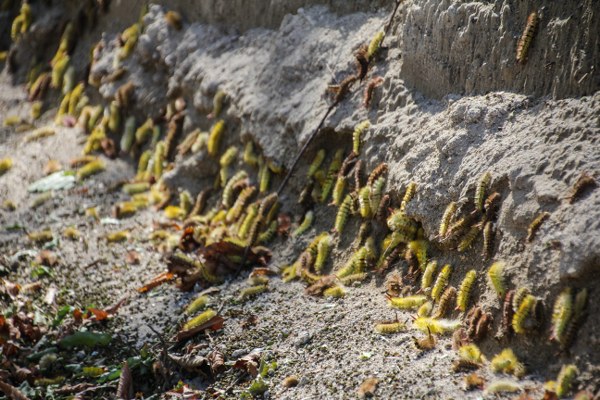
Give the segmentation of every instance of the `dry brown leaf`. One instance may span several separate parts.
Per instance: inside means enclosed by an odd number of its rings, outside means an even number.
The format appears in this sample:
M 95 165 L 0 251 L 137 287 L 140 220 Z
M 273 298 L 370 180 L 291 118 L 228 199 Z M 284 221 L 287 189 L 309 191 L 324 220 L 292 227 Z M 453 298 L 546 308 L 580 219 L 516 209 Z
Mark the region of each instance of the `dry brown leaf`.
M 322 295 L 325 290 L 332 287 L 336 285 L 336 279 L 337 279 L 335 275 L 329 275 L 323 277 L 319 280 L 305 289 L 305 293 L 309 295 L 318 296 Z
M 251 353 L 238 359 L 233 366 L 233 368 L 245 370 L 249 374 L 253 377 L 256 377 L 258 373 L 258 369 L 260 361 L 260 353 L 256 352 Z
M 197 334 L 206 330 L 217 330 L 222 329 L 225 319 L 218 315 L 216 315 L 205 323 L 191 329 L 187 330 L 183 330 L 178 333 L 175 338 L 176 341 L 181 341 L 194 336 Z
M 250 278 L 258 276 L 273 276 L 278 275 L 278 272 L 270 268 L 266 267 L 258 267 L 253 269 L 249 276 Z
M 182 356 L 172 355 L 174 354 L 168 354 L 169 359 L 182 368 L 189 372 L 197 372 L 203 367 L 209 363 L 206 357 L 195 354 L 190 353 Z
M 217 350 L 213 350 L 212 352 L 208 354 L 207 358 L 213 375 L 214 376 L 221 372 L 223 370 L 225 361 L 223 353 Z
M 174 274 L 170 272 L 164 272 L 162 273 L 161 273 L 155 277 L 149 282 L 143 286 L 137 289 L 137 291 L 141 293 L 145 293 L 150 290 L 162 284 L 172 280 L 175 278 Z
M 93 315 L 96 321 L 102 321 L 108 318 L 108 313 L 104 310 L 102 310 L 94 308 L 88 308 L 88 318 L 92 315 Z
M 118 384 L 116 396 L 118 399 L 122 399 L 129 400 L 133 398 L 132 375 L 127 360 L 123 364 Z
M 58 258 L 55 253 L 49 250 L 41 250 L 36 257 L 35 261 L 40 264 L 47 266 L 52 267 L 56 265 L 58 261 Z
M 374 377 L 370 377 L 366 379 L 365 379 L 358 389 L 358 396 L 361 398 L 372 397 L 374 394 L 377 388 L 378 382 L 379 384 L 379 379 L 378 379 Z
M 0 380 L 0 390 L 4 392 L 9 399 L 14 400 L 31 400 L 21 392 L 15 387 L 11 385 Z
M 128 297 L 124 297 L 115 304 L 105 309 L 105 310 L 109 315 L 113 315 L 117 313 L 119 309 L 128 299 Z

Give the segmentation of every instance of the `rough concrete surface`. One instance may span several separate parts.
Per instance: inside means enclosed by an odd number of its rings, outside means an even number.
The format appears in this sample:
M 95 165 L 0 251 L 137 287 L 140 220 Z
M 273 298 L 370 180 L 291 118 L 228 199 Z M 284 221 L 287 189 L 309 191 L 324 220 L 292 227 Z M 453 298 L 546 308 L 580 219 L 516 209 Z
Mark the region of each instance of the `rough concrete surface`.
M 570 190 L 583 172 L 600 179 L 600 19 L 595 2 L 481 2 L 415 0 L 403 2 L 368 77 L 383 77 L 369 108 L 363 106 L 364 83 L 355 85 L 346 100 L 336 107 L 307 151 L 281 197 L 284 212 L 291 213 L 294 222 L 301 220 L 303 208 L 295 202 L 306 183 L 307 167 L 320 148 L 327 149 L 327 164 L 337 148 L 351 149 L 354 125 L 367 118 L 371 124 L 364 135 L 360 158 L 367 173 L 383 161 L 389 165 L 387 187 L 397 206 L 409 182 L 416 182 L 418 191 L 405 212 L 421 224 L 430 246 L 428 256 L 455 268 L 449 283 L 457 288 L 468 269 L 478 271 L 474 292 L 478 304 L 492 312 L 494 333 L 500 324 L 502 307 L 484 275 L 493 260 L 505 260 L 508 287 L 529 287 L 544 305 L 545 320 L 537 334 L 498 341 L 491 335 L 479 344 L 488 359 L 509 346 L 527 366 L 527 376 L 519 382 L 535 399 L 543 396 L 542 382 L 555 378 L 562 364 L 575 363 L 580 370 L 577 387 L 597 393 L 600 382 L 600 306 L 594 301 L 600 288 L 600 189 L 587 190 L 573 205 L 569 201 Z M 388 2 L 293 1 L 209 2 L 194 5 L 178 2 L 161 2 L 184 14 L 183 29 L 175 29 L 166 22 L 164 5 L 151 5 L 143 19 L 144 29 L 132 56 L 121 63 L 127 72 L 120 80 L 89 89 L 90 95 L 109 103 L 122 83 L 133 81 L 136 99 L 130 112 L 140 121 L 159 117 L 169 101 L 181 96 L 187 103 L 182 139 L 196 128 L 207 132 L 215 120 L 208 118 L 217 89 L 228 94 L 222 117 L 226 127 L 220 150 L 254 140 L 267 158 L 288 167 L 333 101 L 326 89 L 355 71 L 353 53 L 382 29 L 393 8 Z M 217 347 L 230 362 L 260 347 L 279 367 L 267 377 L 271 399 L 356 398 L 357 387 L 370 375 L 380 379 L 376 398 L 482 398 L 482 391 L 464 392 L 463 373 L 455 374 L 450 369 L 455 356 L 449 336 L 441 337 L 434 351 L 416 351 L 412 337 L 422 335 L 410 329 L 414 313 L 393 310 L 386 306 L 384 276 L 375 274 L 364 283 L 349 286 L 346 298 L 335 300 L 306 296 L 303 284 L 272 279 L 267 293 L 242 304 L 235 300 L 249 273 L 245 272 L 222 285 L 212 300 L 227 318 L 224 330 L 199 343 L 202 352 Z M 69 301 L 90 297 L 106 306 L 128 293 L 133 299 L 110 327 L 129 346 L 137 348 L 156 340 L 147 325 L 171 335 L 182 305 L 192 296 L 164 286 L 145 296 L 130 292 L 164 268 L 164 261 L 143 238 L 160 217 L 149 209 L 122 223 L 136 234 L 127 245 L 107 246 L 102 239 L 108 228 L 89 221 L 78 223 L 94 243 L 83 258 L 74 244 L 61 248 L 61 258 L 75 269 L 57 274 L 51 285 L 70 284 L 63 274 L 75 274 L 96 258 L 103 258 L 97 283 L 75 286 Z M 21 205 L 15 213 L 0 212 L 2 226 L 18 223 L 32 230 L 49 224 L 58 228 L 76 222 L 83 212 L 76 189 L 33 213 L 25 206 L 31 200 L 21 182 L 29 183 L 42 176 L 41 169 L 50 156 L 66 164 L 78 151 L 86 136 L 76 129 L 60 129 L 56 136 L 25 146 L 11 129 L 1 128 L 0 159 L 20 149 L 13 169 L 0 178 L 0 200 L 11 199 Z M 501 195 L 492 259 L 483 260 L 481 236 L 466 253 L 446 249 L 437 241 L 438 228 L 447 203 L 457 201 L 466 211 L 481 175 L 486 171 L 492 174 L 491 189 Z M 103 48 L 90 70 L 91 77 L 113 73 L 118 33 L 138 17 L 141 3 L 114 0 L 110 10 L 82 38 L 76 54 L 87 54 L 102 32 Z M 569 352 L 562 352 L 548 340 L 553 301 L 566 286 L 590 290 L 587 318 Z M 212 185 L 219 166 L 205 152 L 178 157 L 162 181 L 173 191 L 188 189 L 193 195 Z M 316 204 L 314 225 L 301 238 L 278 238 L 270 244 L 275 269 L 291 264 L 318 233 L 332 229 L 337 208 Z M 86 182 L 91 202 L 103 204 L 103 216 L 124 195 L 103 190 L 135 174 L 135 161 L 118 158 L 96 181 Z M 516 43 L 530 11 L 539 10 L 541 20 L 525 65 L 515 63 Z M 361 218 L 354 216 L 335 245 L 329 267 L 337 270 L 351 254 Z M 8 85 L 5 74 L 0 103 L 2 115 L 27 112 L 24 95 Z M 198 376 L 182 375 L 197 388 L 235 386 L 229 396 L 237 398 L 244 386 L 230 370 L 215 382 Z M 373 333 L 375 322 L 399 318 L 409 329 L 391 337 Z M 23 243 L 14 232 L 2 231 L 0 249 L 11 255 Z M 531 244 L 525 240 L 529 224 L 542 210 L 550 213 Z M 124 253 L 132 247 L 143 257 L 140 266 L 123 266 Z M 283 389 L 281 379 L 293 374 L 301 378 L 297 388 Z M 254 314 L 259 322 L 251 329 L 242 329 L 241 323 Z M 503 377 L 485 368 L 480 372 L 488 382 Z M 24 42 L 16 51 L 24 61 L 24 50 L 43 46 Z M 22 67 L 11 76 L 17 81 L 25 75 Z M 281 182 L 282 175 L 273 177 L 272 189 Z M 82 77 L 85 59 L 76 62 Z M 257 171 L 247 168 L 255 184 Z M 406 263 L 400 262 L 393 269 L 401 272 Z M 161 392 L 157 387 L 143 389 L 148 393 Z M 41 122 L 52 120 L 52 108 Z M 67 2 L 61 6 L 70 11 L 75 6 Z

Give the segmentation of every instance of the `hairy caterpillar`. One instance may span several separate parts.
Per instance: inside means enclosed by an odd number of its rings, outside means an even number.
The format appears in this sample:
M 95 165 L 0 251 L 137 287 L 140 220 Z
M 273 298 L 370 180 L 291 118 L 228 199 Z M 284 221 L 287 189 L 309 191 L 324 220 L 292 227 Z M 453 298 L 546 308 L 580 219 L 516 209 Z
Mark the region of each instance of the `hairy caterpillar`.
M 328 170 L 325 181 L 322 186 L 321 197 L 321 202 L 326 202 L 330 195 L 333 188 L 334 182 L 340 169 L 342 164 L 342 160 L 344 152 L 343 149 L 338 149 L 335 154 L 331 163 Z
M 362 164 L 363 164 L 362 160 L 358 160 L 355 165 L 354 168 L 354 189 L 355 193 L 358 193 L 361 186 L 361 178 Z
M 365 244 L 367 237 L 370 233 L 371 229 L 371 227 L 370 223 L 365 221 L 365 222 L 361 223 L 359 230 L 359 231 L 354 242 L 356 248 L 360 247 Z
M 52 65 L 51 78 L 51 87 L 57 89 L 61 88 L 63 84 L 63 79 L 64 77 L 70 62 L 70 57 L 66 54 L 62 54 L 60 58 Z
M 566 397 L 569 392 L 571 391 L 571 387 L 579 371 L 575 365 L 571 364 L 567 365 L 563 365 L 558 375 L 556 383 L 556 395 L 560 398 Z
M 386 181 L 384 177 L 379 177 L 375 182 L 371 188 L 369 196 L 369 201 L 370 207 L 372 214 L 376 213 L 379 207 L 382 197 L 383 191 L 385 187 Z
M 587 189 L 591 189 L 597 187 L 598 185 L 594 178 L 590 175 L 584 172 L 578 179 L 574 185 L 571 191 L 569 198 L 569 204 L 575 203 L 583 194 Z
M 437 309 L 435 313 L 432 317 L 435 318 L 440 318 L 444 317 L 451 308 L 451 304 L 456 296 L 457 292 L 455 288 L 451 286 L 446 288 L 444 292 L 439 301 Z
M 326 236 L 329 234 L 327 232 L 323 232 L 318 235 L 314 237 L 310 244 L 307 246 L 306 251 L 308 251 L 314 257 L 318 256 L 317 255 L 319 242 Z
M 519 40 L 517 46 L 516 57 L 516 61 L 523 64 L 527 61 L 527 54 L 533 38 L 536 32 L 537 26 L 539 22 L 539 18 L 538 14 L 534 11 L 528 16 L 527 23 L 522 35 Z
M 409 217 L 400 209 L 398 209 L 391 214 L 387 220 L 387 224 L 390 230 L 399 232 L 405 234 L 405 236 L 413 238 L 417 229 L 414 220 Z
M 322 273 L 324 267 L 331 248 L 331 243 L 332 239 L 330 235 L 327 234 L 321 238 L 318 243 L 317 248 L 317 253 L 314 268 L 317 273 Z
M 259 166 L 259 191 L 260 193 L 264 193 L 268 191 L 270 183 L 271 175 L 271 171 L 266 163 L 263 161 L 261 165 L 259 161 L 260 168 Z
M 372 59 L 379 49 L 383 40 L 385 35 L 385 31 L 379 31 L 371 41 L 369 44 L 367 51 L 367 59 L 368 59 L 370 63 Z
M 32 21 L 31 14 L 31 7 L 27 2 L 23 2 L 21 6 L 20 13 L 13 21 L 11 28 L 11 38 L 14 42 L 19 35 L 26 33 L 28 31 Z
M 515 382 L 511 380 L 502 379 L 500 380 L 496 380 L 492 382 L 487 385 L 484 391 L 484 395 L 486 396 L 490 394 L 497 393 L 510 393 L 517 392 L 523 390 L 522 386 Z
M 223 120 L 219 120 L 212 127 L 209 135 L 209 139 L 207 143 L 207 151 L 210 156 L 216 156 L 219 150 L 220 141 L 225 128 L 225 124 Z
M 382 273 L 388 269 L 395 261 L 400 255 L 402 249 L 396 245 L 394 246 L 391 245 L 385 248 L 380 258 L 377 268 L 380 273 Z
M 439 319 L 435 319 L 428 317 L 418 317 L 413 323 L 413 327 L 422 331 L 423 332 L 430 332 L 434 334 L 443 334 L 450 333 L 459 328 L 461 324 L 461 320 Z
M 481 318 L 483 314 L 481 307 L 477 306 L 473 306 L 469 311 L 466 316 L 466 335 L 471 341 L 475 337 L 477 324 Z
M 335 275 L 340 279 L 344 278 L 348 276 L 356 274 L 365 272 L 367 263 L 368 250 L 364 247 L 362 247 L 355 252 L 341 269 L 337 271 Z
M 491 368 L 493 372 L 498 373 L 503 373 L 510 374 L 514 375 L 519 378 L 523 377 L 525 374 L 525 368 L 523 364 L 519 362 L 517 358 L 512 349 L 508 348 L 504 349 L 491 360 Z
M 499 297 L 503 298 L 506 292 L 503 273 L 504 273 L 504 269 L 505 265 L 504 262 L 499 261 L 494 263 L 493 263 L 488 271 L 488 277 L 492 287 Z
M 509 290 L 504 297 L 502 309 L 502 320 L 500 328 L 497 337 L 500 338 L 510 335 L 512 331 L 512 323 L 514 312 L 513 307 L 513 303 L 515 292 L 514 290 Z
M 575 338 L 576 332 L 583 321 L 585 317 L 585 310 L 587 306 L 588 296 L 587 289 L 584 288 L 578 292 L 575 298 L 573 315 L 564 335 L 564 339 L 561 345 L 561 349 L 565 350 L 569 348 Z
M 121 35 L 121 40 L 123 43 L 123 45 L 117 54 L 116 61 L 121 61 L 129 57 L 132 53 L 134 49 L 141 34 L 142 26 L 138 23 L 134 23 L 133 25 L 123 31 Z
M 495 233 L 494 229 L 493 222 L 489 221 L 485 223 L 483 230 L 483 245 L 482 258 L 486 259 L 490 258 L 493 251 L 494 245 L 494 241 Z
M 370 127 L 370 122 L 367 120 L 365 120 L 360 123 L 356 125 L 354 130 L 353 133 L 353 151 L 356 155 L 360 154 L 361 142 L 361 137 L 364 131 Z
M 36 79 L 29 89 L 29 101 L 40 100 L 44 98 L 48 88 L 51 82 L 51 75 L 47 72 L 42 72 Z
M 186 315 L 190 315 L 194 314 L 201 309 L 203 309 L 207 305 L 209 300 L 208 296 L 204 295 L 199 295 L 201 296 L 196 297 L 193 301 L 189 303 L 185 310 Z
M 532 312 L 536 304 L 537 300 L 534 296 L 527 294 L 523 299 L 520 304 L 513 317 L 512 324 L 513 331 L 518 334 L 524 334 L 527 330 L 524 324 L 526 319 Z
M 484 205 L 485 219 L 488 221 L 494 221 L 497 215 L 496 215 L 499 208 L 499 204 L 501 196 L 498 192 L 494 192 L 485 199 Z
M 228 208 L 231 207 L 234 191 L 234 186 L 240 182 L 245 180 L 249 177 L 245 170 L 240 170 L 232 177 L 228 180 L 223 190 L 222 199 L 222 205 Z
M 328 89 L 335 94 L 334 100 L 334 104 L 339 104 L 346 96 L 349 92 L 351 87 L 358 79 L 358 76 L 352 75 L 347 77 L 338 85 L 330 85 Z
M 241 290 L 239 295 L 238 298 L 239 301 L 243 301 L 249 298 L 254 297 L 258 295 L 267 291 L 268 287 L 267 285 L 257 285 L 251 287 L 245 288 Z
M 406 325 L 404 323 L 398 322 L 387 322 L 385 323 L 377 323 L 374 328 L 375 332 L 376 332 L 383 335 L 387 335 L 397 333 L 402 331 L 406 329 Z
M 125 193 L 131 196 L 137 194 L 145 192 L 149 190 L 151 185 L 147 182 L 134 182 L 136 183 L 131 183 L 123 185 L 122 190 Z
M 464 233 L 469 225 L 473 222 L 475 218 L 473 214 L 469 214 L 453 222 L 451 226 L 449 227 L 443 240 L 445 242 L 452 243 L 457 238 Z
M 228 210 L 226 218 L 226 222 L 232 222 L 238 219 L 242 212 L 249 199 L 253 196 L 256 190 L 255 186 L 251 186 L 244 188 L 237 198 L 233 206 Z
M 481 364 L 485 359 L 481 351 L 477 345 L 473 344 L 462 345 L 458 350 L 458 354 L 461 359 L 464 360 L 476 363 Z
M 401 203 L 400 209 L 403 213 L 405 211 L 408 204 L 412 199 L 416 193 L 417 185 L 415 182 L 410 182 L 408 185 Z
M 154 177 L 155 179 L 159 179 L 162 175 L 165 161 L 166 157 L 166 150 L 164 142 L 160 141 L 156 146 L 155 149 L 153 161 Z
M 211 309 L 209 309 L 195 317 L 189 320 L 183 325 L 182 330 L 189 330 L 201 325 L 205 323 L 217 315 L 217 312 Z
M 434 301 L 438 301 L 439 300 L 443 290 L 446 288 L 452 269 L 450 265 L 446 264 L 442 269 L 439 274 L 436 280 L 431 292 L 431 296 Z
M 218 118 L 221 113 L 225 99 L 226 99 L 226 94 L 225 92 L 221 90 L 217 90 L 213 98 L 213 107 L 212 111 L 209 115 L 208 117 L 211 118 Z M 253 142 L 249 142 L 247 143 L 251 143 Z
M 138 127 L 135 133 L 136 142 L 139 146 L 140 145 L 146 142 L 151 135 L 154 124 L 152 119 L 148 118 L 140 127 Z
M 335 221 L 334 230 L 339 234 L 341 234 L 346 223 L 352 206 L 353 200 L 351 195 L 346 195 L 346 196 L 337 213 Z
M 78 180 L 83 180 L 93 175 L 101 172 L 105 170 L 105 164 L 100 160 L 95 160 L 88 163 L 78 170 L 76 175 Z
M 566 330 L 573 313 L 573 308 L 572 289 L 567 286 L 559 295 L 555 301 L 553 309 L 552 317 L 551 340 L 557 340 L 560 344 L 564 342 Z
M 460 286 L 458 291 L 456 305 L 456 309 L 462 311 L 460 312 L 465 312 L 468 306 L 470 294 L 471 290 L 476 278 L 476 270 L 469 270 L 466 274 Z
M 517 312 L 518 309 L 525 297 L 530 294 L 530 292 L 529 288 L 525 287 L 521 287 L 514 292 L 514 296 L 512 298 L 512 307 L 514 312 Z
M 376 217 L 378 221 L 384 222 L 387 220 L 388 216 L 388 209 L 391 200 L 389 194 L 385 194 L 381 199 L 377 208 Z
M 177 30 L 181 30 L 182 28 L 182 18 L 181 14 L 175 11 L 171 10 L 169 10 L 164 14 L 165 19 L 170 26 Z
M 121 114 L 119 105 L 116 101 L 112 101 L 109 107 L 109 118 L 108 127 L 111 132 L 116 133 L 118 130 L 121 123 Z M 73 94 L 70 100 L 73 101 Z M 80 86 L 83 88 L 83 85 Z M 70 109 L 71 116 L 72 114 Z
M 194 141 L 190 148 L 191 153 L 196 153 L 202 149 L 202 148 L 206 147 L 209 139 L 209 133 L 205 132 L 201 132 L 198 130 L 196 130 L 195 140 Z M 190 136 L 194 134 L 192 133 L 191 132 Z
M 77 240 L 81 237 L 81 233 L 73 226 L 69 226 L 64 229 L 63 234 L 65 237 L 71 240 Z
M 358 273 L 349 275 L 340 279 L 341 283 L 345 285 L 350 285 L 356 282 L 360 282 L 365 280 L 368 276 L 368 274 L 364 272 L 360 273 Z
M 371 186 L 365 186 L 361 189 L 360 189 L 358 198 L 360 214 L 363 218 L 369 218 L 371 215 L 371 211 L 369 198 L 371 193 Z
M 258 204 L 251 204 L 248 208 L 247 213 L 240 226 L 238 230 L 238 237 L 242 239 L 246 238 L 257 216 L 258 210 Z
M 457 247 L 458 252 L 463 252 L 467 250 L 476 239 L 481 231 L 481 224 L 476 224 L 471 227 L 463 237 L 459 243 Z
M 114 243 L 121 242 L 125 241 L 129 239 L 129 232 L 126 230 L 122 230 L 124 231 L 120 231 L 109 233 L 106 235 L 106 239 L 108 243 Z
M 418 308 L 417 312 L 417 316 L 420 317 L 428 317 L 430 316 L 433 309 L 433 304 L 431 301 L 427 301 Z
M 180 193 L 180 207 L 187 216 L 193 207 L 192 198 L 189 192 L 185 190 L 181 192 Z
M 52 231 L 49 229 L 45 229 L 40 231 L 29 232 L 27 235 L 28 239 L 32 242 L 41 243 L 52 241 L 54 237 Z
M 550 214 L 549 212 L 543 212 L 539 214 L 538 214 L 535 219 L 531 222 L 528 228 L 528 233 L 526 239 L 527 242 L 532 242 L 537 232 L 544 221 L 549 218 Z
M 186 214 L 184 209 L 183 209 L 179 206 L 170 205 L 164 208 L 164 214 L 167 219 L 180 219 L 184 218 Z
M 309 178 L 313 177 L 323 162 L 326 156 L 326 152 L 325 149 L 320 149 L 315 156 L 309 167 L 307 175 Z
M 258 156 L 254 151 L 254 142 L 250 140 L 246 144 L 244 150 L 243 157 L 243 161 L 249 165 L 253 167 L 259 166 L 258 165 L 259 160 Z
M 492 176 L 490 172 L 487 171 L 481 175 L 478 182 L 475 193 L 474 200 L 475 206 L 478 211 L 483 212 L 483 208 L 485 196 L 491 181 Z
M 328 288 L 323 291 L 323 296 L 325 297 L 340 298 L 345 296 L 346 292 L 341 286 L 335 286 Z
M 75 83 L 75 68 L 71 65 L 69 65 L 66 70 L 63 76 L 62 88 L 62 92 L 64 96 L 65 95 L 71 91 L 73 90 Z
M 427 297 L 423 295 L 411 295 L 413 296 L 401 297 L 392 297 L 388 299 L 388 304 L 389 302 L 390 307 L 393 307 L 401 309 L 414 309 L 419 307 L 427 301 Z
M 367 186 L 373 186 L 377 180 L 388 172 L 388 168 L 389 168 L 387 163 L 383 162 L 383 163 L 379 164 L 369 175 L 367 182 Z
M 407 243 L 407 248 L 416 256 L 419 266 L 421 270 L 425 270 L 427 261 L 427 242 L 424 240 L 414 240 Z
M 346 185 L 346 179 L 345 177 L 351 167 L 355 161 L 357 154 L 352 152 L 344 161 L 338 173 L 337 177 L 333 191 L 332 200 L 332 205 L 340 206 L 342 201 Z
M 230 146 L 223 154 L 220 159 L 219 163 L 221 167 L 229 167 L 235 160 L 238 154 L 238 148 L 235 146 Z
M 324 169 L 320 169 L 316 171 L 313 178 L 316 183 L 321 187 L 325 183 L 326 177 L 326 173 Z M 312 196 L 317 198 L 320 197 L 320 193 L 319 192 L 319 196 Z
M 428 263 L 427 264 L 423 273 L 421 281 L 421 290 L 424 291 L 431 287 L 431 286 L 433 282 L 433 278 L 437 269 L 438 263 L 437 265 L 437 261 L 433 260 Z
M 364 107 L 368 109 L 370 105 L 372 98 L 374 90 L 382 84 L 383 84 L 384 80 L 382 77 L 378 76 L 371 79 L 368 84 L 364 91 L 363 99 L 363 103 Z
M 265 217 L 269 208 L 278 202 L 278 196 L 275 192 L 262 199 L 262 200 L 255 220 L 250 231 L 248 241 L 248 246 L 253 246 L 258 238 L 258 234 L 261 228 L 265 221 Z
M 473 340 L 480 341 L 484 338 L 491 326 L 493 319 L 489 312 L 482 313 L 475 326 L 474 336 L 472 336 Z
M 308 210 L 310 211 L 307 211 L 302 222 L 298 227 L 292 234 L 293 237 L 299 236 L 306 232 L 311 226 L 313 222 L 314 218 L 314 213 L 312 210 Z

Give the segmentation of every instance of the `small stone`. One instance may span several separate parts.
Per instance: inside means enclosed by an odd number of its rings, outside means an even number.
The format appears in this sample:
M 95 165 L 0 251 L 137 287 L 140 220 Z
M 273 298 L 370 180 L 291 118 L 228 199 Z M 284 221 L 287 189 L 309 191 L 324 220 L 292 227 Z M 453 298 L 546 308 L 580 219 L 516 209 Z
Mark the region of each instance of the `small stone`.
M 295 342 L 295 346 L 298 347 L 302 346 L 306 344 L 310 341 L 312 337 L 310 333 L 306 331 L 303 331 L 299 333 L 297 338 Z

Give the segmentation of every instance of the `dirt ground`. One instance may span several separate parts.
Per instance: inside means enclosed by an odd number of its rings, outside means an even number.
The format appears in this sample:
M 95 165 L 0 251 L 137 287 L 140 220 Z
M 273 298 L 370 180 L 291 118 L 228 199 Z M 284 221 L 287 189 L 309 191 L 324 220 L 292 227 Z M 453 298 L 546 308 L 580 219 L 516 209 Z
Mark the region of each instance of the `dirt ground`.
M 6 63 L 0 79 L 0 159 L 11 158 L 13 166 L 0 176 L 0 365 L 0 390 L 9 398 L 19 399 L 10 387 L 28 398 L 274 398 L 281 399 L 356 398 L 555 398 L 546 382 L 556 380 L 563 365 L 574 364 L 579 372 L 564 398 L 600 393 L 600 306 L 594 301 L 600 288 L 600 190 L 592 183 L 570 200 L 574 185 L 583 173 L 600 180 L 600 99 L 594 38 L 572 27 L 577 20 L 598 31 L 587 3 L 575 12 L 568 5 L 543 7 L 542 31 L 552 42 L 536 41 L 527 65 L 495 69 L 515 56 L 511 35 L 518 36 L 528 8 L 519 5 L 514 16 L 505 7 L 476 3 L 418 1 L 402 5 L 364 83 L 357 83 L 326 120 L 279 199 L 278 233 L 265 244 L 271 254 L 266 263 L 259 260 L 238 272 L 217 262 L 217 284 L 205 275 L 188 291 L 178 289 L 191 271 L 176 272 L 177 278 L 140 293 L 140 288 L 165 271 L 180 271 L 172 256 L 179 246 L 203 265 L 211 265 L 210 243 L 223 246 L 222 236 L 235 242 L 248 207 L 238 222 L 217 222 L 223 190 L 215 189 L 197 220 L 167 219 L 164 205 L 178 206 L 181 191 L 195 195 L 215 185 L 221 154 L 232 145 L 240 150 L 228 173 L 247 170 L 250 185 L 260 185 L 262 172 L 288 166 L 333 101 L 326 86 L 338 83 L 354 71 L 353 53 L 385 26 L 393 8 L 357 2 L 355 9 L 334 3 L 313 7 L 311 2 L 293 14 L 273 3 L 271 18 L 253 14 L 246 22 L 238 10 L 227 18 L 227 10 L 189 9 L 179 30 L 163 7 L 152 5 L 142 19 L 143 31 L 131 56 L 118 63 L 114 62 L 126 39 L 117 35 L 139 16 L 141 5 L 115 3 L 81 39 L 71 57 L 77 76 L 82 76 L 91 48 L 97 44 L 89 77 L 101 83 L 85 87 L 90 104 L 109 105 L 125 82 L 134 83 L 134 106 L 123 107 L 120 128 L 108 136 L 119 146 L 126 117 L 135 116 L 138 128 L 149 117 L 167 133 L 182 109 L 176 144 L 184 142 L 197 128 L 208 133 L 215 125 L 213 99 L 218 89 L 226 94 L 221 117 L 226 126 L 217 155 L 209 155 L 206 148 L 169 158 L 164 175 L 139 177 L 138 160 L 145 149 L 155 153 L 156 143 L 142 144 L 115 157 L 100 148 L 92 153 L 106 165 L 102 172 L 76 181 L 68 188 L 33 194 L 27 187 L 45 176 L 51 159 L 63 171 L 78 171 L 71 162 L 80 156 L 91 135 L 67 117 L 55 120 L 62 95 L 53 89 L 45 97 L 42 117 L 32 121 L 25 83 L 27 49 L 37 48 L 41 58 L 52 58 L 54 47 L 40 50 L 35 43 L 45 31 L 60 39 L 56 19 L 39 19 L 29 35 L 15 45 L 16 72 Z M 325 149 L 324 176 L 337 148 L 350 154 L 355 126 L 367 118 L 371 123 L 361 138 L 362 184 L 382 161 L 388 164 L 385 192 L 393 199 L 383 212 L 398 210 L 409 182 L 416 182 L 416 195 L 406 203 L 405 216 L 420 229 L 407 243 L 427 243 L 427 260 L 453 266 L 448 285 L 458 288 L 469 269 L 477 272 L 470 303 L 493 316 L 488 334 L 474 340 L 483 354 L 475 370 L 457 371 L 456 334 L 436 334 L 433 349 L 419 349 L 415 342 L 428 336 L 416 328 L 416 312 L 389 307 L 390 279 L 402 275 L 403 295 L 419 294 L 420 280 L 410 281 L 415 258 L 400 244 L 401 254 L 386 271 L 377 271 L 373 259 L 361 282 L 338 284 L 345 293 L 341 298 L 307 294 L 306 287 L 317 279 L 310 267 L 289 283 L 285 274 L 318 234 L 333 229 L 338 208 L 317 201 L 297 202 L 308 182 L 322 188 L 322 182 L 307 177 L 309 166 L 319 149 Z M 465 252 L 441 239 L 438 231 L 443 212 L 450 201 L 458 202 L 458 214 L 471 214 L 478 180 L 487 171 L 493 177 L 485 195 L 497 192 L 500 202 L 489 224 L 496 234 L 488 257 L 482 257 L 483 239 L 480 231 Z M 530 288 L 542 317 L 526 316 L 536 327 L 523 335 L 495 338 L 503 322 L 503 303 L 487 280 L 487 269 L 497 260 L 505 261 L 504 280 L 508 289 Z M 378 249 L 389 231 L 385 221 L 362 217 L 355 211 L 341 234 L 332 232 L 332 249 L 324 270 L 335 275 L 362 244 L 357 244 L 362 222 L 370 227 Z M 589 300 L 578 317 L 571 316 L 568 325 L 575 335 L 567 347 L 549 339 L 556 319 L 554 303 L 567 288 L 575 295 L 587 289 Z M 180 341 L 175 338 L 192 315 L 184 310 L 202 291 L 208 293 L 208 306 L 225 320 Z M 115 207 L 133 199 L 123 189 L 124 183 L 145 181 L 153 186 L 131 217 L 115 216 Z M 506 348 L 512 348 L 526 371 L 523 376 L 493 371 L 492 358 Z M 566 34 L 582 51 L 568 66 L 557 61 L 556 47 L 567 46 Z M 253 268 L 269 268 L 265 292 L 243 299 L 242 292 L 263 279 Z M 377 76 L 382 77 L 369 107 L 363 106 L 363 88 Z M 406 325 L 397 333 L 384 336 L 373 329 L 384 320 Z M 244 148 L 250 140 L 261 158 L 260 168 L 244 160 Z M 533 240 L 526 240 L 531 223 L 542 212 L 550 213 Z M 282 182 L 285 171 L 272 174 L 270 189 L 256 196 L 256 206 Z M 308 210 L 315 220 L 304 234 L 292 235 Z M 93 344 L 67 344 L 82 331 L 96 334 Z M 444 315 L 466 327 L 468 318 L 454 309 L 454 301 Z M 53 238 L 38 244 L 27 235 L 50 228 Z M 52 126 L 52 136 L 28 140 L 37 128 Z M 185 226 L 196 226 L 192 249 L 185 246 Z M 444 44 L 456 27 L 463 27 L 453 50 Z M 150 197 L 173 193 L 170 203 L 147 204 Z M 111 244 L 106 235 L 126 230 L 125 240 Z M 76 15 L 78 4 L 64 3 L 65 15 Z M 492 392 L 494 385 L 504 381 L 513 391 Z M 468 391 L 465 382 L 476 374 L 481 383 Z M 426 34 L 436 19 L 442 27 L 434 36 Z M 473 49 L 477 35 L 488 38 L 486 45 Z M 79 237 L 68 238 L 64 229 L 75 227 Z M 127 381 L 125 359 L 132 370 L 132 387 Z M 36 18 L 47 6 L 33 3 Z M 364 387 L 371 377 L 376 384 L 371 393 Z M 222 257 L 242 256 L 236 248 Z M 15 6 L 0 18 L 17 15 Z M 480 28 L 481 22 L 494 25 L 494 29 Z

